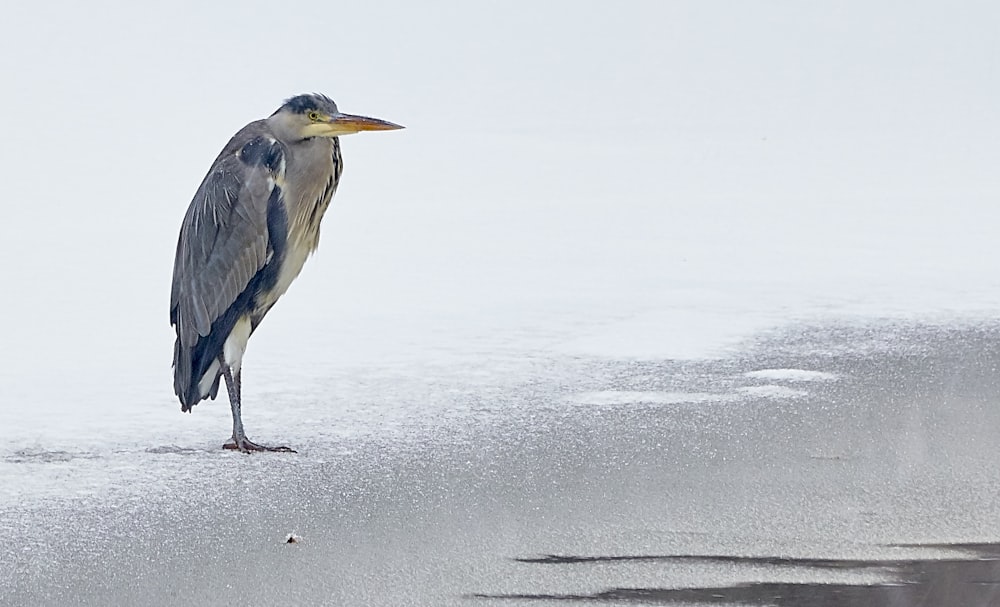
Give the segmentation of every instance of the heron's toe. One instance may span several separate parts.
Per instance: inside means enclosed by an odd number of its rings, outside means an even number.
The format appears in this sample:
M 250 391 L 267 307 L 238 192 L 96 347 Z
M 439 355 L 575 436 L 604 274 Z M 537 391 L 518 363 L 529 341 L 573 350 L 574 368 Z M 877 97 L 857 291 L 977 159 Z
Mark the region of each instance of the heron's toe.
M 276 452 L 297 453 L 297 451 L 285 446 L 271 447 L 255 443 L 247 438 L 237 439 L 234 438 L 224 444 L 222 448 L 230 450 L 238 450 L 243 453 L 260 452 Z

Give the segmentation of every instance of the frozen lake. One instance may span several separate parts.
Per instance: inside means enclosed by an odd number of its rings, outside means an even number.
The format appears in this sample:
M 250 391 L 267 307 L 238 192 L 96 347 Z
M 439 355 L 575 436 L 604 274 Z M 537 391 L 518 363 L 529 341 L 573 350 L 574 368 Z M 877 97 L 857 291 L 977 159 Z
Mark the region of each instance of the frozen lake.
M 140 441 L 107 436 L 88 444 L 38 442 L 3 451 L 0 472 L 5 480 L 0 507 L 0 598 L 4 604 L 137 604 L 156 596 L 156 604 L 314 604 L 423 605 L 627 603 L 636 600 L 659 604 L 826 605 L 937 605 L 960 596 L 962 605 L 994 605 L 1000 490 L 994 476 L 998 466 L 1000 324 L 966 321 L 941 324 L 894 322 L 798 325 L 762 334 L 723 358 L 661 361 L 521 352 L 434 365 L 399 364 L 347 370 L 299 381 L 296 393 L 261 392 L 268 405 L 253 409 L 251 432 L 262 440 L 287 442 L 300 450 L 296 455 L 222 452 L 229 414 L 224 403 L 204 404 L 191 416 L 175 415 Z

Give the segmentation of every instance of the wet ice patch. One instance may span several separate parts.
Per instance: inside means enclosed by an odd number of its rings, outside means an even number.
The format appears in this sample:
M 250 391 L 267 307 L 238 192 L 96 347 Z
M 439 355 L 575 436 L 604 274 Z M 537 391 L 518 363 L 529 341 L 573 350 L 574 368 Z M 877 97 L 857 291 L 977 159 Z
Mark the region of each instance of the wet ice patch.
M 571 403 L 590 405 L 618 405 L 641 404 L 683 404 L 721 402 L 732 400 L 733 395 L 695 392 L 691 393 L 681 392 L 637 391 L 608 391 L 579 392 L 568 399 Z
M 834 381 L 838 379 L 837 375 L 832 373 L 819 371 L 789 368 L 778 368 L 776 369 L 764 369 L 745 373 L 744 377 L 755 379 L 762 379 L 776 381 L 808 382 L 829 381 Z
M 808 392 L 778 385 L 761 385 L 757 386 L 740 387 L 738 390 L 742 395 L 750 397 L 780 399 L 800 398 L 808 395 Z

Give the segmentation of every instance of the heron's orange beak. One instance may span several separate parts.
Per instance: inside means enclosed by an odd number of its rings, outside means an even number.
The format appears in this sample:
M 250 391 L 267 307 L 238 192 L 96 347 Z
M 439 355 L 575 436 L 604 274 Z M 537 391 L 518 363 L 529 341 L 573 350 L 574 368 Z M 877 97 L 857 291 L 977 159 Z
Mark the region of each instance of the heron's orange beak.
M 390 122 L 374 118 L 347 114 L 339 113 L 333 116 L 328 124 L 333 132 L 332 134 L 337 136 L 351 134 L 363 131 L 384 131 L 401 129 L 405 127 Z

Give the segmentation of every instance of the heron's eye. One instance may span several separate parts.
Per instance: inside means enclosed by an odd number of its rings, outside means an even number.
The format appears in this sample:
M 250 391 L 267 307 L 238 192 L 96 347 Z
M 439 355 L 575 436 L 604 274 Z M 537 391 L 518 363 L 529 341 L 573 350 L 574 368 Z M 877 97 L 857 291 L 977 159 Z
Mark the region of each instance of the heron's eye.
M 320 120 L 320 116 L 319 112 L 315 111 L 310 111 L 307 115 L 310 120 L 314 122 L 318 121 Z

